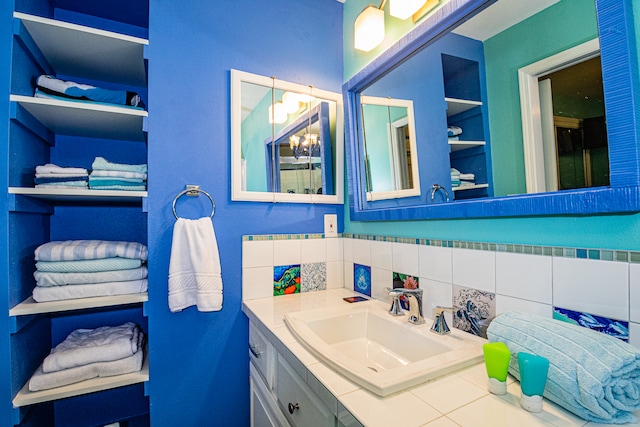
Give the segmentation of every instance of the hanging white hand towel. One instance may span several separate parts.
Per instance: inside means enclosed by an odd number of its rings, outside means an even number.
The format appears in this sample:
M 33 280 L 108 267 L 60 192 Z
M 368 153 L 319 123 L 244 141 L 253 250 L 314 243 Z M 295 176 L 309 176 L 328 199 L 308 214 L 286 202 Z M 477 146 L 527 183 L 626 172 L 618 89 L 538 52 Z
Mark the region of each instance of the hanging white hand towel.
M 218 248 L 211 218 L 204 217 L 197 220 L 178 218 L 174 226 L 169 269 L 168 290 L 168 301 L 171 312 L 177 312 L 196 304 L 198 311 L 218 311 L 222 309 L 223 288 Z

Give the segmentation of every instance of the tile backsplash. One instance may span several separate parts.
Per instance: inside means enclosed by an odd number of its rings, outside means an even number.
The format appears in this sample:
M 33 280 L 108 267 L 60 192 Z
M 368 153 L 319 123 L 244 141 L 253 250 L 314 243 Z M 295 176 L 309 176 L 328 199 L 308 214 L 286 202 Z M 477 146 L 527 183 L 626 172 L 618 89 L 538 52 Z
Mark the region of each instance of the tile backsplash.
M 363 267 L 370 279 L 368 290 L 373 298 L 389 300 L 385 287 L 392 287 L 394 273 L 415 276 L 425 293 L 423 301 L 425 316 L 431 317 L 435 306 L 453 306 L 466 316 L 474 309 L 466 306 L 461 294 L 477 298 L 473 322 L 456 320 L 446 313 L 451 324 L 464 328 L 486 329 L 486 319 L 508 310 L 519 310 L 551 317 L 560 312 L 580 312 L 587 323 L 601 324 L 611 321 L 613 325 L 628 325 L 629 342 L 640 347 L 640 252 L 605 250 L 403 238 L 344 234 L 337 238 L 325 238 L 320 234 L 301 235 L 244 236 L 242 246 L 243 280 L 243 300 L 274 296 L 274 267 L 300 264 L 300 292 L 343 287 L 354 290 L 356 273 L 361 282 Z M 589 319 L 605 319 L 594 323 Z

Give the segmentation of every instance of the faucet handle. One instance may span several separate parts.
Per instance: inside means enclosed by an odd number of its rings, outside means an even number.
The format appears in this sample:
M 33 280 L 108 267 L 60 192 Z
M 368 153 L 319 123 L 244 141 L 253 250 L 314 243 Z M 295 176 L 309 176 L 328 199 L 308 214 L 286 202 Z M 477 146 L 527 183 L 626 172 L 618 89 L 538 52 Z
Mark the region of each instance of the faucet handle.
M 441 315 L 445 312 L 454 312 L 456 308 L 452 307 L 436 306 L 434 309 L 434 317 L 440 316 Z
M 434 322 L 431 328 L 431 331 L 438 334 L 443 335 L 450 333 L 450 329 L 446 323 L 446 319 L 444 315 L 445 312 L 454 312 L 456 308 L 450 307 L 436 306 L 434 310 Z
M 402 292 L 398 290 L 386 287 L 384 290 L 387 291 L 392 298 L 392 302 L 391 306 L 389 310 L 389 314 L 393 316 L 404 316 L 404 312 L 401 305 L 400 301 L 400 297 L 402 294 Z
M 388 294 L 389 296 L 396 297 L 400 296 L 402 293 L 401 289 L 399 288 L 394 289 L 387 287 L 384 288 L 384 290 L 389 293 Z

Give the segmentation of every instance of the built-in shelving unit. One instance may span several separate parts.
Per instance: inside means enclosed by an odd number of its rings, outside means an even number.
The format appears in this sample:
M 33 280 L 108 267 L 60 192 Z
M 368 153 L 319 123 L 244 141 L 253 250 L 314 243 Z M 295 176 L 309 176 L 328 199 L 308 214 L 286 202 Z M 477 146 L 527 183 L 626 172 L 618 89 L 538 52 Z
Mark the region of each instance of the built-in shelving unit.
M 30 185 L 28 176 L 37 166 L 50 162 L 56 149 L 57 164 L 90 169 L 90 160 L 80 164 L 68 164 L 82 157 L 77 151 L 86 149 L 85 159 L 108 154 L 123 159 L 134 156 L 130 164 L 146 163 L 147 124 L 148 114 L 144 109 L 112 104 L 52 98 L 33 97 L 37 75 L 45 74 L 94 85 L 102 83 L 110 89 L 142 92 L 146 99 L 147 74 L 146 55 L 147 40 L 132 36 L 15 11 L 13 31 L 15 41 L 9 117 L 10 123 L 9 150 L 15 158 L 10 161 L 8 195 L 9 228 L 15 229 L 9 236 L 10 258 L 8 276 L 10 303 L 8 316 L 12 319 L 11 336 L 4 338 L 21 361 L 12 368 L 12 401 L 14 425 L 20 425 L 30 409 L 38 410 L 42 403 L 77 397 L 148 382 L 149 378 L 149 362 L 146 350 L 143 370 L 134 373 L 87 380 L 74 384 L 36 392 L 29 391 L 28 384 L 31 375 L 67 329 L 84 328 L 106 318 L 114 326 L 133 317 L 146 332 L 144 305 L 148 300 L 148 293 L 85 298 L 37 303 L 31 295 L 36 280 L 28 273 L 35 270 L 35 261 L 24 253 L 49 240 L 79 239 L 73 231 L 77 227 L 90 233 L 96 226 L 94 218 L 84 214 L 85 210 L 99 209 L 105 212 L 100 236 L 118 233 L 118 221 L 134 219 L 135 240 L 146 242 L 146 191 L 40 188 Z M 123 420 L 122 414 L 96 414 L 96 425 Z M 145 402 L 148 417 L 148 400 L 136 388 L 130 390 L 132 401 Z M 38 342 L 26 353 L 20 353 L 28 342 Z M 75 160 L 63 160 L 70 154 Z M 51 340 L 50 348 L 42 340 Z
M 462 129 L 462 133 L 456 140 L 448 139 L 451 166 L 464 174 L 473 174 L 474 178 L 471 184 L 467 183 L 459 186 L 452 186 L 456 199 L 488 197 L 490 188 L 489 181 L 488 146 L 485 131 L 485 110 L 483 105 L 480 75 L 481 70 L 478 61 L 446 54 L 442 54 L 443 77 L 445 90 L 446 113 L 448 126 L 456 126 Z

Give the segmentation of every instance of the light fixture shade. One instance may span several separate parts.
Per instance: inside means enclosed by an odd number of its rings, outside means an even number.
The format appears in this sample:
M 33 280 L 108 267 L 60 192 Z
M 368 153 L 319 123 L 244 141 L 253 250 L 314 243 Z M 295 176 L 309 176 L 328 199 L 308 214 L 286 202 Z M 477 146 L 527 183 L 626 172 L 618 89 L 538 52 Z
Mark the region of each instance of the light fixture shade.
M 274 104 L 269 106 L 268 110 L 269 118 L 269 123 L 271 124 L 275 123 L 276 124 L 282 124 L 286 122 L 288 117 L 284 106 L 282 101 L 278 101 Z
M 288 114 L 292 114 L 296 112 L 300 107 L 300 98 L 299 94 L 292 92 L 286 92 L 283 93 L 282 100 L 285 109 Z
M 425 0 L 390 0 L 389 11 L 390 15 L 403 20 L 408 18 L 420 9 L 425 2 Z
M 384 11 L 372 5 L 368 5 L 356 19 L 354 27 L 354 47 L 359 50 L 367 52 L 371 50 L 380 44 L 384 38 L 385 33 L 384 24 Z

